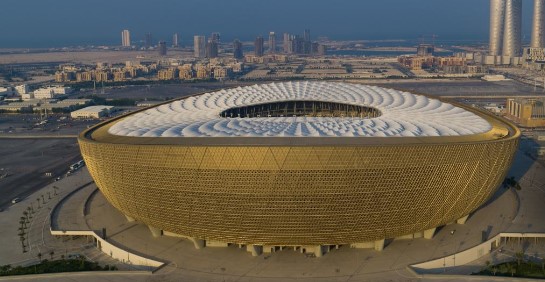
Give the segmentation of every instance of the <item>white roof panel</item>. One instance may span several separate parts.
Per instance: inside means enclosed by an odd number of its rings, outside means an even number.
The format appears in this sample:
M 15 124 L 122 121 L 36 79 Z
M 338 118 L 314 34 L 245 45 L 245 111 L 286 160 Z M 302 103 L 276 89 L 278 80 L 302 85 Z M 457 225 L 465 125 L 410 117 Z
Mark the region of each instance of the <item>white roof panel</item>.
M 222 90 L 180 100 L 132 115 L 118 122 L 109 129 L 110 134 L 123 136 L 160 137 L 313 137 L 335 136 L 362 137 L 459 136 L 485 133 L 493 127 L 484 119 L 466 110 L 435 99 L 400 91 L 373 86 L 331 82 L 302 81 L 304 82 L 287 82 L 257 85 Z M 270 117 L 248 118 L 220 118 L 220 113 L 230 108 L 290 100 L 310 100 L 358 105 L 375 108 L 381 111 L 382 115 L 376 118 L 326 117 Z

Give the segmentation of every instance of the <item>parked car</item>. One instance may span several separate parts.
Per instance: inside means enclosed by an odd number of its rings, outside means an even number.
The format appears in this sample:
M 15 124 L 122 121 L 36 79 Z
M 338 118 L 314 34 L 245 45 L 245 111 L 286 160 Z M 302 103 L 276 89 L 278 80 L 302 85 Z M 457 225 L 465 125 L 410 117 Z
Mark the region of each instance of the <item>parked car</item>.
M 17 197 L 15 198 L 11 201 L 12 204 L 16 204 L 16 203 L 20 202 L 21 199 Z

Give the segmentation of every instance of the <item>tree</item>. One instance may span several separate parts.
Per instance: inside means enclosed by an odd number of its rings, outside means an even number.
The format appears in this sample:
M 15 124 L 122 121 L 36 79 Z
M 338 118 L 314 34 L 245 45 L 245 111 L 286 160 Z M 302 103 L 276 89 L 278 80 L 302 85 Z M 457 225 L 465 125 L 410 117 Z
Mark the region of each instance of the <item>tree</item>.
M 50 254 L 50 259 L 53 260 L 53 257 L 55 253 L 52 249 L 52 251 L 50 251 L 49 256 Z
M 23 227 L 19 227 L 18 231 L 19 229 L 19 234 L 18 235 L 22 237 L 26 234 Z
M 27 206 L 28 215 L 29 213 L 29 218 L 32 218 L 33 211 L 33 207 L 32 209 L 30 205 L 28 208 Z
M 38 253 L 37 256 L 41 263 L 42 254 L 40 253 Z
M 517 259 L 517 264 L 520 268 L 521 261 L 522 261 L 524 257 L 524 253 L 522 252 L 517 252 L 515 255 L 515 256 Z
M 40 208 L 40 198 L 38 198 L 36 199 L 38 204 L 38 208 Z
M 507 267 L 509 272 L 510 272 L 512 277 L 513 277 L 516 271 L 516 269 L 514 265 L 510 263 L 508 263 Z

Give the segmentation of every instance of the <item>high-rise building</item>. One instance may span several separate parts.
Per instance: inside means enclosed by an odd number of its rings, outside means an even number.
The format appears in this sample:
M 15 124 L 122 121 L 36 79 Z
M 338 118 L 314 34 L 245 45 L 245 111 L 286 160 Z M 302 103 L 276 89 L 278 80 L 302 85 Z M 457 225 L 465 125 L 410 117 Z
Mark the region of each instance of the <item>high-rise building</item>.
M 327 52 L 327 46 L 322 44 L 321 43 L 318 47 L 318 55 L 321 56 L 326 56 Z
M 233 55 L 235 59 L 242 59 L 244 55 L 243 54 L 243 46 L 241 42 L 237 39 L 235 39 L 233 43 Z
M 218 42 L 213 40 L 214 39 L 210 38 L 206 46 L 206 54 L 205 54 L 207 58 L 217 58 L 218 56 Z
M 125 47 L 130 47 L 131 45 L 130 34 L 129 30 L 125 30 L 127 29 L 123 30 L 121 34 L 122 38 L 122 46 Z
M 545 48 L 545 0 L 534 0 L 534 11 L 532 31 L 531 46 L 533 48 Z
M 503 42 L 502 55 L 508 57 L 517 57 L 521 56 L 522 48 L 521 39 L 522 41 L 522 0 L 506 0 L 505 5 L 505 17 Z
M 179 42 L 178 33 L 174 33 L 173 35 L 172 42 L 172 46 L 175 48 L 179 47 Z
M 270 32 L 269 34 L 269 38 L 268 42 L 269 46 L 268 45 L 269 49 L 268 49 L 270 54 L 275 54 L 276 52 L 276 36 L 275 32 Z
M 205 51 L 206 45 L 205 36 L 197 35 L 195 36 L 194 37 L 194 57 L 199 58 L 204 58 L 206 54 Z
M 505 0 L 490 0 L 490 28 L 489 55 L 498 56 L 502 55 L 503 38 L 504 32 L 505 10 Z
M 215 42 L 219 44 L 220 42 L 221 37 L 219 32 L 215 32 L 211 34 L 211 41 Z
M 299 35 L 294 35 L 296 36 L 292 37 L 292 53 L 299 54 L 304 54 L 305 48 L 305 43 L 304 38 L 303 38 Z
M 419 44 L 417 48 L 417 55 L 421 57 L 429 56 L 433 56 L 434 50 L 434 46 L 430 44 Z
M 159 55 L 162 56 L 166 56 L 167 54 L 167 49 L 166 42 L 164 41 L 159 41 L 158 46 Z
M 264 55 L 264 40 L 262 36 L 259 36 L 255 39 L 254 44 L 254 48 L 255 56 L 256 56 L 260 57 Z
M 304 32 L 304 41 L 311 41 L 310 31 L 309 29 L 305 29 Z
M 291 44 L 290 39 L 291 37 L 289 33 L 284 33 L 283 36 L 283 49 L 284 53 L 290 53 L 290 48 Z
M 147 34 L 146 32 L 145 39 L 145 46 L 146 48 L 150 48 L 151 47 L 153 43 L 152 44 L 153 40 L 152 42 L 153 38 L 152 40 L 152 34 L 148 32 Z

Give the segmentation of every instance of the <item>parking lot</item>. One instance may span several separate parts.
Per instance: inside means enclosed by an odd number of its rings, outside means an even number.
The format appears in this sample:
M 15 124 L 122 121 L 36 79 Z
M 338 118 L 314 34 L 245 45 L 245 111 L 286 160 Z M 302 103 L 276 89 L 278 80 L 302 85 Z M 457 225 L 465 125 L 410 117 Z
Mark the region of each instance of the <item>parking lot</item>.
M 78 145 L 75 138 L 54 139 L 50 138 L 46 139 L 0 139 L 0 181 L 0 208 L 4 208 L 11 204 L 11 201 L 15 198 L 23 199 L 32 193 L 38 190 L 47 184 L 53 182 L 59 177 L 65 177 L 70 165 L 81 159 Z

